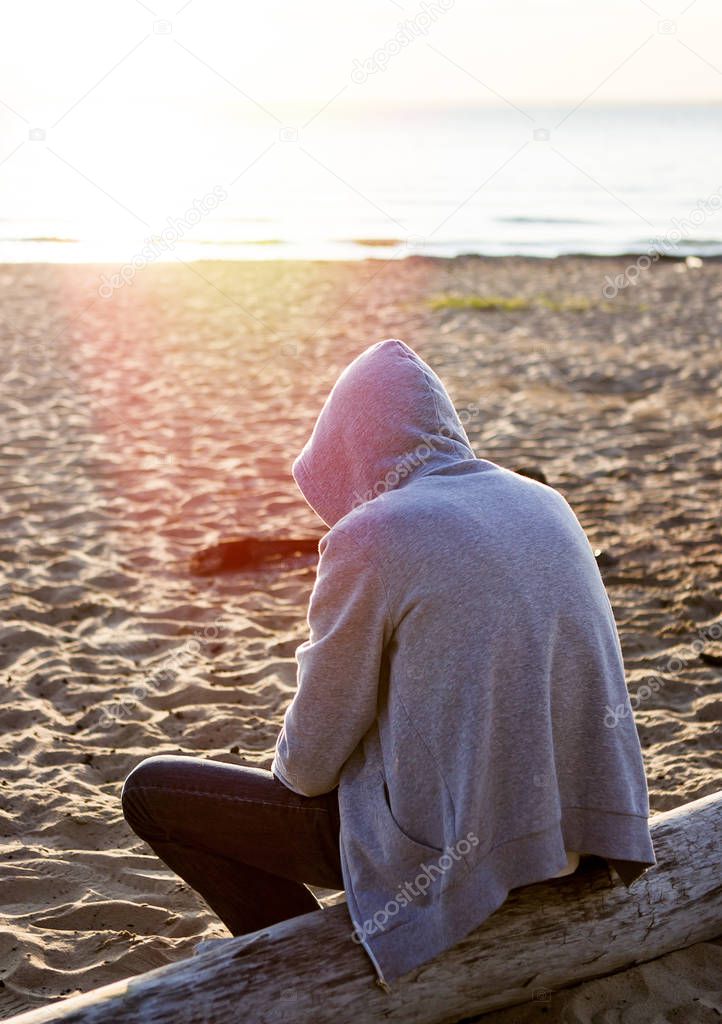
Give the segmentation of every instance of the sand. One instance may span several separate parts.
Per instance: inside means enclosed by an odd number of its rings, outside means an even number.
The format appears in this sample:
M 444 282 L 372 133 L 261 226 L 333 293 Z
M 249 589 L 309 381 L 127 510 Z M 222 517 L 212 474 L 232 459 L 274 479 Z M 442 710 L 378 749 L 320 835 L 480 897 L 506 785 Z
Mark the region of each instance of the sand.
M 199 548 L 231 534 L 320 535 L 323 530 L 292 485 L 289 469 L 337 372 L 363 347 L 383 337 L 402 337 L 431 362 L 447 383 L 479 454 L 507 466 L 538 466 L 573 505 L 594 545 L 605 552 L 604 574 L 617 616 L 655 812 L 720 789 L 722 697 L 720 654 L 720 493 L 722 264 L 656 263 L 611 301 L 602 294 L 607 274 L 621 273 L 629 261 L 571 258 L 554 261 L 414 258 L 403 262 L 152 265 L 108 299 L 98 294 L 100 268 L 73 266 L 0 266 L 2 348 L 0 546 L 0 808 L 3 851 L 0 883 L 0 1017 L 190 956 L 198 941 L 229 934 L 207 907 L 125 826 L 118 803 L 122 780 L 136 763 L 151 753 L 179 752 L 268 767 L 284 708 L 294 691 L 294 649 L 305 637 L 305 612 L 316 569 L 312 558 L 206 580 L 189 576 L 186 559 Z M 702 1022 L 720 1019 L 721 939 L 485 1019 L 489 1021 Z M 527 309 L 431 309 L 430 298 L 451 293 L 525 299 Z

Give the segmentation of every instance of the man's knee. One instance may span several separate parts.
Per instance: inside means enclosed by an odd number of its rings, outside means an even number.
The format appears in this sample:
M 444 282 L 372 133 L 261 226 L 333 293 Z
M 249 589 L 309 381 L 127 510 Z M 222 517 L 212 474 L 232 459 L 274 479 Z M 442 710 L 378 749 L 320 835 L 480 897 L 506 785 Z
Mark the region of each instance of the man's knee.
M 154 755 L 144 759 L 134 767 L 124 781 L 121 793 L 121 804 L 124 817 L 135 833 L 142 837 L 153 831 L 154 816 L 153 811 L 153 796 L 161 793 L 168 778 L 172 755 Z

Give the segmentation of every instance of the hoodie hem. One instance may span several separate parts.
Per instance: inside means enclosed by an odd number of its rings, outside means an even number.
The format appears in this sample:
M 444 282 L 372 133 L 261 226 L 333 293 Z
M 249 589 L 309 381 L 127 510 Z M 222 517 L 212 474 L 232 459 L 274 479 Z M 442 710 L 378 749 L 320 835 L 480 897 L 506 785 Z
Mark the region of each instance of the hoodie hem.
M 614 861 L 618 860 L 633 868 L 635 879 L 656 862 L 646 819 L 640 816 L 573 809 L 558 822 L 544 831 L 496 846 L 454 885 L 440 892 L 436 901 L 425 907 L 419 906 L 412 916 L 380 934 L 365 934 L 363 944 L 379 974 L 388 984 L 451 948 L 484 923 L 506 900 L 512 890 L 545 881 L 556 883 L 553 874 L 566 863 L 566 847 Z M 356 900 L 346 879 L 348 909 L 353 908 L 357 917 L 372 916 L 358 913 Z M 539 863 L 548 865 L 540 876 Z

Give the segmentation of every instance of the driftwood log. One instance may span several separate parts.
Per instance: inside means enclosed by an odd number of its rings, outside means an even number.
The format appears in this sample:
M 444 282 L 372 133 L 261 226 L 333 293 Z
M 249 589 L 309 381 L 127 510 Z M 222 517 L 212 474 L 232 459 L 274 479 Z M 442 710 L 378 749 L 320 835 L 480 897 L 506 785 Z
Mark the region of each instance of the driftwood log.
M 262 1024 L 334 1024 L 384 1022 L 411 1024 L 449 1024 L 465 1017 L 547 996 L 548 992 L 615 971 L 722 934 L 722 791 L 651 818 L 651 829 L 658 863 L 628 889 L 609 872 L 606 862 L 589 858 L 592 867 L 562 879 L 517 889 L 483 925 L 454 948 L 396 982 L 390 994 L 380 988 L 365 953 L 350 939 L 350 919 L 343 905 L 305 915 L 248 936 L 230 939 L 187 959 L 11 1018 L 14 1024 L 225 1024 L 234 1020 Z
M 319 537 L 291 538 L 271 538 L 240 537 L 225 540 L 199 551 L 191 558 L 189 566 L 192 573 L 207 576 L 222 572 L 255 569 L 267 563 L 274 563 L 300 555 L 318 555 Z

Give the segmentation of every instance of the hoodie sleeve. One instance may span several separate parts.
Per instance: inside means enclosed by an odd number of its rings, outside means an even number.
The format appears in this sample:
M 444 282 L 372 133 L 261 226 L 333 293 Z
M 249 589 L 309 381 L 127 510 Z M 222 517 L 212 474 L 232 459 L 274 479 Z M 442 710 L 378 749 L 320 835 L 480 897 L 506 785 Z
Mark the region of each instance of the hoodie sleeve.
M 278 738 L 271 770 L 287 787 L 304 796 L 314 796 L 329 792 L 337 786 L 342 768 L 376 718 L 382 655 L 392 629 L 384 583 L 357 543 L 347 535 L 329 533 L 321 540 L 317 579 L 311 595 L 308 613 L 310 637 L 295 650 L 298 667 L 296 693 L 285 713 L 283 727 Z

